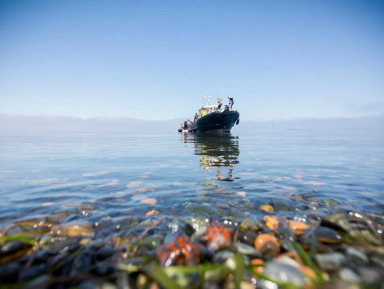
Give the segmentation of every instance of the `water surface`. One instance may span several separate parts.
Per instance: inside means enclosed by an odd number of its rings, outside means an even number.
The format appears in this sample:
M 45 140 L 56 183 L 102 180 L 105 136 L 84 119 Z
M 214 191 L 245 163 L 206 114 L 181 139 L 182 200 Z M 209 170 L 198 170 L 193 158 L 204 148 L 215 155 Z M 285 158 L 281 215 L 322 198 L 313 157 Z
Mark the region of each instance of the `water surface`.
M 74 220 L 85 220 L 97 226 L 104 221 L 110 230 L 119 231 L 124 223 L 148 218 L 148 211 L 157 212 L 151 218 L 192 218 L 198 216 L 213 218 L 227 218 L 235 221 L 247 217 L 257 218 L 263 214 L 258 208 L 263 204 L 273 205 L 276 214 L 290 217 L 305 216 L 314 212 L 319 215 L 345 209 L 384 214 L 383 190 L 384 186 L 384 137 L 381 133 L 360 131 L 310 131 L 279 130 L 242 133 L 233 132 L 229 135 L 151 134 L 122 135 L 116 134 L 28 135 L 0 135 L 0 192 L 2 199 L 0 210 L 0 221 L 3 229 L 21 220 L 54 218 L 55 222 L 70 222 Z M 298 202 L 296 196 L 305 199 L 305 203 Z M 308 201 L 315 205 L 308 207 Z

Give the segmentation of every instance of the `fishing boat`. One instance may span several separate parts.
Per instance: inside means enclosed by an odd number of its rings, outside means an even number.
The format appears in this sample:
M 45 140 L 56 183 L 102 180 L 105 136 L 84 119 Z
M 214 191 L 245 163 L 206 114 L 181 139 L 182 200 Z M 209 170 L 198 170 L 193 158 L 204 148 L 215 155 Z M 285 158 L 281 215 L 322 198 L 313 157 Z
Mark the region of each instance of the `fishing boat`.
M 236 110 L 230 110 L 229 106 L 225 105 L 224 109 L 220 109 L 219 105 L 211 104 L 211 103 L 207 95 L 207 103 L 201 106 L 195 116 L 194 122 L 189 121 L 184 123 L 184 126 L 177 131 L 182 132 L 196 132 L 200 133 L 205 132 L 229 132 L 235 124 L 239 124 L 240 118 L 240 113 Z

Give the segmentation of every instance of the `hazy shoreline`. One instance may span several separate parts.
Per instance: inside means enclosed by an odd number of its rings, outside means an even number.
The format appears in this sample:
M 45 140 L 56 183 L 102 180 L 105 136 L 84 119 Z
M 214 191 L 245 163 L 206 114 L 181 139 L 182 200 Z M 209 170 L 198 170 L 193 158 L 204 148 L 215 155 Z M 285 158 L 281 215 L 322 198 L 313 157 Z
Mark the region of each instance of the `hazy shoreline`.
M 103 132 L 171 132 L 176 131 L 178 127 L 183 120 L 179 119 L 169 120 L 143 120 L 131 118 L 119 118 L 105 117 L 83 118 L 63 116 L 21 116 L 0 114 L 0 133 L 24 133 L 22 132 L 44 133 L 57 132 L 55 133 L 76 132 L 92 133 Z M 232 128 L 234 133 L 239 132 L 264 129 L 315 129 L 320 130 L 324 129 L 329 130 L 371 130 L 380 131 L 384 130 L 384 115 L 378 116 L 368 116 L 352 118 L 326 118 L 322 119 L 312 118 L 266 121 L 241 121 L 239 125 Z

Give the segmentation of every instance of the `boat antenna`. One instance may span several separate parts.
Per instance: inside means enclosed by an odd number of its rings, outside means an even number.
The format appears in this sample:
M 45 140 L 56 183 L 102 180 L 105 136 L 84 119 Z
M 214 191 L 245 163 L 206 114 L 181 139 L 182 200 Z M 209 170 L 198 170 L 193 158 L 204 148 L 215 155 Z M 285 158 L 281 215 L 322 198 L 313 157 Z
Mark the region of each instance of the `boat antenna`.
M 203 106 L 205 104 L 204 101 L 205 98 L 207 105 L 210 105 L 211 104 L 210 99 L 212 97 L 207 95 L 209 94 L 204 95 L 204 88 L 202 89 L 203 91 Z
M 204 100 L 205 98 L 204 93 L 205 95 L 205 90 L 203 87 L 202 89 L 203 103 L 202 105 L 204 105 Z

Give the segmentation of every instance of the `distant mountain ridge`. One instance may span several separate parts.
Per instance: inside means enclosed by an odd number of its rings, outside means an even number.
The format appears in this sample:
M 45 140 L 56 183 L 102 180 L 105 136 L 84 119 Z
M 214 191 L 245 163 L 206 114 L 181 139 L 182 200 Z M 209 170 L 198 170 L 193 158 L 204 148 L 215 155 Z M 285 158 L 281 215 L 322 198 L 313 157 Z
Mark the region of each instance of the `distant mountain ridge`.
M 0 114 L 0 133 L 26 133 L 30 132 L 51 133 L 59 133 L 72 132 L 76 133 L 119 132 L 123 133 L 168 132 L 176 132 L 183 120 L 178 119 L 172 120 L 164 120 L 156 121 L 127 118 L 98 117 L 90 118 L 82 118 L 63 116 L 21 116 Z M 267 121 L 240 121 L 239 125 L 232 128 L 234 133 L 254 130 L 277 129 L 303 129 L 352 130 L 356 129 L 361 130 L 384 130 L 384 115 L 378 116 L 368 116 L 356 118 L 337 118 L 313 119 L 309 118 L 285 120 Z

